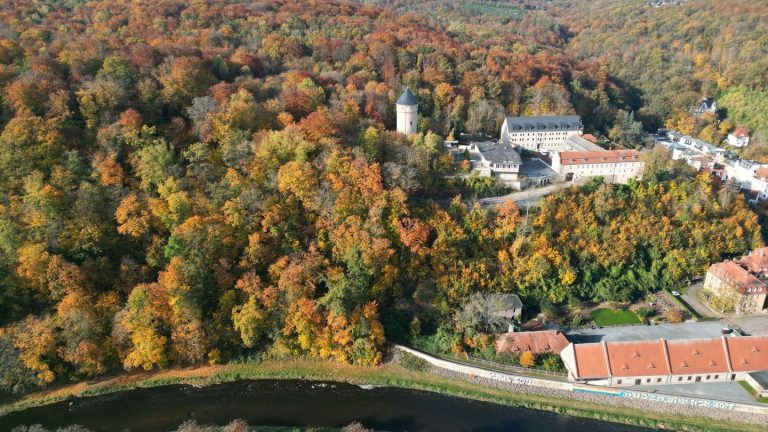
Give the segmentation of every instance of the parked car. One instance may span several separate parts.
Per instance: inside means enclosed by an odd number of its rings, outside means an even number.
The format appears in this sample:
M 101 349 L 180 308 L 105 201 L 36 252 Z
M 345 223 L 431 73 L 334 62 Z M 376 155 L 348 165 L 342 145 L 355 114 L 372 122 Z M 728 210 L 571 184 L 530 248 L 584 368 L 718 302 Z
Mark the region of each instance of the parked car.
M 681 294 L 679 292 L 675 291 L 671 291 L 671 294 L 674 296 L 680 296 Z
M 721 329 L 721 333 L 724 334 L 729 334 L 733 332 L 733 329 L 727 326 L 725 326 Z

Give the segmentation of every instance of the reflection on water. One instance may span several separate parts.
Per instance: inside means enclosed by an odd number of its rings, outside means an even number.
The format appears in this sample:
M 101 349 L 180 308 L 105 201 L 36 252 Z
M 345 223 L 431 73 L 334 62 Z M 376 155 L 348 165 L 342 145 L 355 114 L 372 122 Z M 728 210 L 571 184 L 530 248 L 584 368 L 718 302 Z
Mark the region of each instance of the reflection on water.
M 127 391 L 101 396 L 73 399 L 0 417 L 0 431 L 6 431 L 18 425 L 41 424 L 49 429 L 78 423 L 96 431 L 120 431 L 128 428 L 134 431 L 171 431 L 186 420 L 193 419 L 199 423 L 223 425 L 238 417 L 253 425 L 312 427 L 341 427 L 357 420 L 370 429 L 395 431 L 439 431 L 590 432 L 607 432 L 640 431 L 645 429 L 603 422 L 444 396 L 432 393 L 385 387 L 364 387 L 339 383 L 290 380 L 245 380 L 200 388 L 184 385 L 177 385 Z

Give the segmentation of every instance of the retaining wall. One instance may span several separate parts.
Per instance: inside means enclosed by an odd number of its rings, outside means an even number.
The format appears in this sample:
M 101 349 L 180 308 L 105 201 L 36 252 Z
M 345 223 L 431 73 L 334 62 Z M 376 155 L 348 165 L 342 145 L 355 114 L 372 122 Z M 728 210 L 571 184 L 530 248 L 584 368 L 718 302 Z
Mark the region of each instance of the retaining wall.
M 627 399 L 631 399 L 676 405 L 741 412 L 768 416 L 768 407 L 713 399 L 696 398 L 652 392 L 637 391 L 624 388 L 591 385 L 553 380 L 509 373 L 504 373 L 441 359 L 411 348 L 399 345 L 393 345 L 397 349 L 417 357 L 439 368 L 463 374 L 497 381 L 541 388 L 563 390 L 580 393 L 590 393 Z

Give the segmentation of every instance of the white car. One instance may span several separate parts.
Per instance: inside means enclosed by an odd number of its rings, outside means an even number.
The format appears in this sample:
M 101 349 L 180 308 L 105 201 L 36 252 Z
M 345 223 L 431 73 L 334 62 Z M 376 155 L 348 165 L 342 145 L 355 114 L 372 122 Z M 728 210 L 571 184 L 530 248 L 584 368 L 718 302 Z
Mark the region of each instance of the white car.
M 681 294 L 679 292 L 675 291 L 671 291 L 671 294 L 674 296 L 680 296 Z

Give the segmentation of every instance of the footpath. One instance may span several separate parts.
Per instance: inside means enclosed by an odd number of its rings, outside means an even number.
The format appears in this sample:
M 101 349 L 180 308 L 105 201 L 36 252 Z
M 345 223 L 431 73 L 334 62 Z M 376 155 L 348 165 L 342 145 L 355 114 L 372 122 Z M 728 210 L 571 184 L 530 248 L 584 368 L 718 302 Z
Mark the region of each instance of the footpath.
M 768 424 L 768 406 L 764 406 L 709 399 L 685 397 L 654 392 L 638 391 L 622 388 L 589 385 L 501 372 L 442 359 L 405 346 L 395 345 L 396 349 L 422 359 L 432 366 L 431 372 L 439 375 L 471 381 L 491 387 L 522 393 L 530 393 L 561 398 L 568 398 L 596 404 L 652 411 L 668 414 L 675 414 L 762 425 Z

